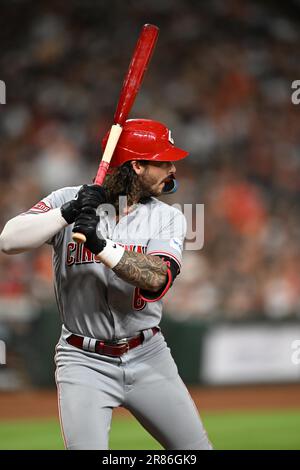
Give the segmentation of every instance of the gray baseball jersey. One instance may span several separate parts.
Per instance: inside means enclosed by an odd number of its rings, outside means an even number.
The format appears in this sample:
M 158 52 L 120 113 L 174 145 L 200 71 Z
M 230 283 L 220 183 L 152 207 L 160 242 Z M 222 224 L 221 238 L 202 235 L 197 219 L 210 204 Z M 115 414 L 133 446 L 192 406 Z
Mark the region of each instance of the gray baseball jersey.
M 171 279 L 168 280 L 166 287 L 156 300 L 152 298 L 147 301 L 139 289 L 122 280 L 111 270 L 98 261 L 92 253 L 81 244 L 72 241 L 72 231 L 73 225 L 71 224 L 57 234 L 50 242 L 54 249 L 53 261 L 55 277 L 55 291 L 62 322 L 69 331 L 94 338 L 109 339 L 133 336 L 141 330 L 157 326 L 161 320 L 162 310 L 162 303 L 161 299 L 171 285 Z M 183 214 L 178 210 L 162 202 L 155 198 L 151 198 L 146 204 L 139 203 L 132 213 L 124 217 L 116 224 L 114 215 L 108 210 L 106 205 L 100 209 L 100 222 L 98 229 L 104 238 L 108 238 L 123 245 L 127 250 L 156 255 L 165 255 L 173 259 L 180 270 L 182 255 L 182 248 L 186 230 L 186 223 Z M 60 206 L 64 203 L 74 198 L 80 187 L 68 187 L 53 192 L 32 208 L 30 212 L 40 213 Z

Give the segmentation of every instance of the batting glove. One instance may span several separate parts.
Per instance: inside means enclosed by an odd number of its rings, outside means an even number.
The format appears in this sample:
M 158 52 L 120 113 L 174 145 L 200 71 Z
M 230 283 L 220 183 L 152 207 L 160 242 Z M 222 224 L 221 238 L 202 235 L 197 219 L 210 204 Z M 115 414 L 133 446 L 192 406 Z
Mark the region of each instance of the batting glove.
M 78 216 L 80 212 L 83 208 L 88 207 L 96 209 L 99 205 L 107 202 L 107 195 L 105 189 L 101 186 L 94 184 L 89 185 L 85 184 L 81 188 L 78 192 L 73 200 L 67 202 L 61 206 L 61 212 L 62 216 L 66 221 L 69 224 L 73 223 Z
M 97 216 L 94 208 L 90 207 L 84 207 L 75 221 L 75 224 L 72 230 L 74 232 L 78 232 L 84 234 L 86 238 L 85 246 L 93 253 L 96 255 L 102 251 L 106 245 L 106 240 L 98 237 L 97 232 L 97 226 L 99 222 L 99 216 Z

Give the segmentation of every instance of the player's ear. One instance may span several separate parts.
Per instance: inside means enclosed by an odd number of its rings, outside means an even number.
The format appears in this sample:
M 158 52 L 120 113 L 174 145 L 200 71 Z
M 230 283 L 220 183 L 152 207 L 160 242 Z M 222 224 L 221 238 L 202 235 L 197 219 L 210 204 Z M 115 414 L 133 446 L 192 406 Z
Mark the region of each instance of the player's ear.
M 130 162 L 133 169 L 137 175 L 143 174 L 145 170 L 145 165 L 142 161 L 134 160 Z

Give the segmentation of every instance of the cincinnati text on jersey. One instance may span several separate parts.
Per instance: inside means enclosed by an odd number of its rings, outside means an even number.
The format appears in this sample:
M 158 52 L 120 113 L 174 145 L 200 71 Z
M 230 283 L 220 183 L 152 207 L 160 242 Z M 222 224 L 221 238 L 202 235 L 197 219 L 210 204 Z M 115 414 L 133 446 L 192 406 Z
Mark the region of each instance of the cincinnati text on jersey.
M 101 263 L 83 244 L 79 244 L 75 242 L 69 242 L 67 245 L 67 252 L 66 265 L 68 266 L 84 264 L 91 263 Z M 130 245 L 121 244 L 120 242 L 121 247 L 122 245 L 126 251 L 130 251 L 140 253 L 146 253 L 146 246 L 140 245 L 128 244 Z

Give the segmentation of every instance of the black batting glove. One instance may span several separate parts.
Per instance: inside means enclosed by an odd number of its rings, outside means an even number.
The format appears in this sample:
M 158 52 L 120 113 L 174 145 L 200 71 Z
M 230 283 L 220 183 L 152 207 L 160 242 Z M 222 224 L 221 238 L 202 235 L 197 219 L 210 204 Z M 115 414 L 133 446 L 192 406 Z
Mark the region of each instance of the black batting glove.
M 63 204 L 60 209 L 62 217 L 65 219 L 68 224 L 70 224 L 74 222 L 76 218 L 79 214 L 80 210 L 78 207 L 78 201 L 76 200 L 72 200 Z
M 107 202 L 107 197 L 105 189 L 101 186 L 94 184 L 89 185 L 85 184 L 81 188 L 78 192 L 73 200 L 67 202 L 61 206 L 61 214 L 68 224 L 73 223 L 78 216 L 81 210 L 85 207 L 90 207 L 96 209 L 99 205 Z
M 86 238 L 85 246 L 93 253 L 96 255 L 102 251 L 106 245 L 105 239 L 98 237 L 97 232 L 97 226 L 99 222 L 99 216 L 97 216 L 94 208 L 85 206 L 82 210 L 77 218 L 76 218 L 74 226 L 72 230 L 74 232 L 78 232 L 84 234 Z
M 81 209 L 87 206 L 91 208 L 97 209 L 99 205 L 107 202 L 107 196 L 106 191 L 102 186 L 94 184 L 86 185 L 85 183 L 79 191 L 75 197 L 75 198 L 79 203 Z

